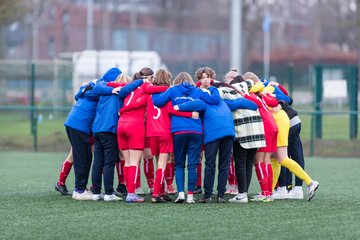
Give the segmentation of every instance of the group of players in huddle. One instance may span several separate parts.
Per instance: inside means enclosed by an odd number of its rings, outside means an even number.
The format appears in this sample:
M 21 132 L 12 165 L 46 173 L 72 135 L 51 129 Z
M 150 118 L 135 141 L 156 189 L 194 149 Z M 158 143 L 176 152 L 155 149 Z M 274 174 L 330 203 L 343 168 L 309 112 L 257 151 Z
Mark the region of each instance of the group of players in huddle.
M 217 158 L 218 160 L 217 203 L 225 203 L 224 194 L 235 194 L 228 202 L 239 203 L 247 203 L 249 199 L 248 192 L 254 165 L 261 192 L 250 199 L 250 201 L 265 202 L 288 198 L 303 199 L 302 183 L 307 184 L 307 201 L 311 200 L 319 186 L 304 170 L 304 161 L 302 145 L 300 139 L 301 121 L 297 113 L 291 106 L 293 101 L 285 88 L 278 83 L 261 79 L 253 72 L 247 72 L 241 76 L 235 69 L 227 73 L 224 82 L 215 81 L 215 71 L 208 67 L 201 67 L 195 72 L 196 84 L 189 73 L 181 72 L 173 80 L 170 72 L 162 68 L 155 73 L 149 68 L 143 68 L 131 78 L 116 68 L 111 68 L 99 79 L 83 84 L 75 96 L 76 102 L 64 123 L 71 146 L 71 150 L 62 167 L 55 189 L 64 195 L 70 195 L 65 184 L 66 179 L 73 164 L 75 175 L 75 188 L 71 197 L 76 200 L 93 200 L 118 201 L 125 197 L 128 203 L 145 202 L 140 184 L 140 160 L 144 159 L 144 170 L 152 200 L 155 204 L 174 200 L 169 195 L 178 193 L 174 203 L 195 203 L 194 194 L 203 192 L 201 186 L 203 181 L 204 194 L 197 202 L 208 203 L 213 201 L 213 191 Z M 118 187 L 114 190 L 114 167 L 117 171 Z M 288 186 L 291 185 L 292 173 L 296 176 L 295 186 L 289 191 Z M 202 179 L 202 160 L 205 154 L 205 164 L 204 179 Z M 92 185 L 88 191 L 87 186 L 91 169 Z M 185 197 L 185 171 L 187 167 L 187 193 Z M 154 172 L 153 157 L 156 157 L 157 168 Z M 172 184 L 175 175 L 177 192 Z M 225 189 L 229 177 L 229 189 Z M 104 195 L 101 190 L 103 181 Z

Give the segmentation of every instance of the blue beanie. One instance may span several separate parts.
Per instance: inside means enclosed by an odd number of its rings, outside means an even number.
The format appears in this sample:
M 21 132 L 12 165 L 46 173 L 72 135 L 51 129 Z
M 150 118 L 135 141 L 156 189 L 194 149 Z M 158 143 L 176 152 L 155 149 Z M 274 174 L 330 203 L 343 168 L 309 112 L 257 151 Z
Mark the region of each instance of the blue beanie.
M 106 81 L 107 82 L 115 81 L 117 78 L 122 72 L 120 69 L 116 68 L 112 68 L 110 69 L 103 75 L 102 80 Z

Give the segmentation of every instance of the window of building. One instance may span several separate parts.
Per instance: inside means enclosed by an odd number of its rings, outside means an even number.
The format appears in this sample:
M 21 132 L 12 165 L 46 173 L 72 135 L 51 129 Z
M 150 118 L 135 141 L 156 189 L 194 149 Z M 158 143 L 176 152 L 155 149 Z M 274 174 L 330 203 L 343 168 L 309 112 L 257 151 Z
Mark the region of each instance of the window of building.
M 51 57 L 55 56 L 55 40 L 53 36 L 51 36 L 50 38 L 49 36 L 48 43 L 48 55 Z

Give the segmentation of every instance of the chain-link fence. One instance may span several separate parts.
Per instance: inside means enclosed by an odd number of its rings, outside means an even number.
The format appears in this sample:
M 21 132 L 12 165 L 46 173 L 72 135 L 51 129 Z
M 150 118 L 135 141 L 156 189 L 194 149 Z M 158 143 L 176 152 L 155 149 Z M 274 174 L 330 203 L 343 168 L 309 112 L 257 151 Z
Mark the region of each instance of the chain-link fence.
M 73 68 L 71 63 L 65 61 L 55 60 L 57 61 L 38 62 L 34 63 L 21 61 L 0 61 L 0 91 L 1 95 L 0 102 L 0 151 L 25 151 L 29 150 L 46 151 L 68 151 L 69 145 L 63 124 L 68 113 L 73 103 L 73 90 L 72 86 Z M 313 85 L 305 78 L 305 83 L 309 88 L 295 86 L 293 90 L 294 106 L 302 120 L 302 131 L 301 135 L 306 155 L 329 156 L 347 156 L 360 157 L 358 134 L 356 138 L 350 140 L 350 115 L 358 117 L 358 112 L 353 112 L 343 106 L 339 109 L 336 105 L 321 112 L 315 112 L 313 105 Z M 316 138 L 314 120 L 317 115 L 322 115 L 322 139 Z M 271 75 L 287 76 L 288 70 L 285 66 L 281 73 Z M 285 85 L 289 81 L 282 80 L 278 81 Z

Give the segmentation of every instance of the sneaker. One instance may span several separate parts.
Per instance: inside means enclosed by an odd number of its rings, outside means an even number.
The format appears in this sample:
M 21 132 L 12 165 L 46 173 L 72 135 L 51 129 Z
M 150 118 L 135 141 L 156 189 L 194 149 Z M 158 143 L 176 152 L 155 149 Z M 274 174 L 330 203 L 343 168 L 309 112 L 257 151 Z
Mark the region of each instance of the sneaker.
M 104 197 L 104 201 L 122 201 L 123 199 L 113 194 L 109 195 L 106 195 L 105 193 Z
M 248 203 L 248 198 L 247 193 L 242 193 L 238 194 L 234 197 L 230 199 L 229 198 L 229 202 L 234 203 Z
M 230 185 L 226 192 L 225 193 L 225 194 L 230 195 L 236 195 L 240 192 L 238 192 L 238 188 L 237 185 Z
M 101 193 L 99 194 L 93 194 L 92 196 L 92 200 L 95 201 L 101 200 L 104 199 L 104 195 Z
M 176 198 L 175 203 L 183 203 L 185 201 L 185 197 L 184 192 L 179 192 L 178 195 L 177 200 Z
M 196 186 L 195 190 L 194 190 L 193 194 L 202 194 L 202 190 L 201 186 Z
M 270 196 L 266 196 L 265 202 L 273 202 L 274 200 L 274 199 L 273 195 L 268 195 Z
M 212 202 L 212 198 L 211 197 L 207 198 L 204 197 L 202 198 L 197 202 L 202 203 L 208 203 Z
M 62 194 L 60 195 L 70 195 L 72 194 L 68 192 L 67 187 L 64 183 L 64 185 L 56 184 L 55 186 L 55 190 L 56 190 Z
M 265 198 L 266 200 L 266 196 L 263 196 L 262 194 L 258 194 L 254 196 L 249 200 L 252 202 L 262 202 Z
M 126 197 L 127 193 L 127 189 L 125 184 L 118 184 L 118 187 L 116 188 L 116 192 L 120 193 L 122 196 Z
M 289 199 L 303 199 L 304 195 L 303 197 L 303 190 L 301 186 L 296 186 L 289 192 L 288 196 L 289 194 Z
M 193 194 L 188 194 L 187 196 L 186 203 L 191 204 L 195 203 L 195 198 L 194 200 Z
M 168 185 L 166 191 L 167 194 L 170 195 L 174 195 L 178 192 L 174 189 L 173 185 Z
M 286 186 L 282 187 L 278 187 L 276 191 L 274 191 L 272 196 L 273 196 L 274 199 L 288 199 L 289 197 L 289 196 Z
M 129 203 L 140 203 L 145 201 L 145 199 L 141 197 L 136 194 L 128 194 L 126 198 L 126 202 Z
M 308 187 L 307 190 L 307 201 L 312 201 L 310 200 L 314 197 L 315 193 L 319 186 L 319 183 L 316 181 L 312 181 Z
M 151 201 L 154 203 L 166 203 L 166 200 L 164 199 L 160 196 L 156 197 L 152 197 Z
M 140 195 L 145 195 L 146 194 L 144 190 L 140 187 L 139 187 L 135 189 L 135 194 Z
M 239 194 L 238 187 L 237 185 L 234 185 L 233 188 L 231 195 L 235 195 Z
M 226 203 L 226 200 L 222 197 L 218 197 L 217 199 L 217 203 Z
M 172 197 L 171 199 L 168 195 L 164 194 L 165 195 L 160 195 L 160 197 L 164 199 L 164 200 L 168 202 L 172 202 Z
M 92 195 L 94 195 L 87 190 L 83 191 L 85 192 L 79 193 L 77 191 L 74 197 L 75 200 L 92 200 Z
M 76 190 L 75 192 L 74 190 L 72 194 L 72 199 L 75 199 L 77 194 Z

